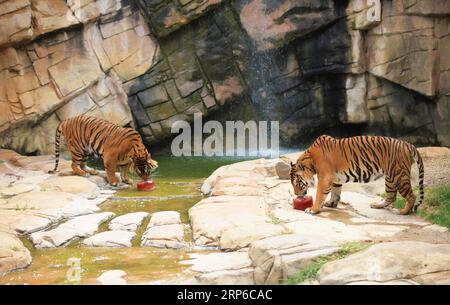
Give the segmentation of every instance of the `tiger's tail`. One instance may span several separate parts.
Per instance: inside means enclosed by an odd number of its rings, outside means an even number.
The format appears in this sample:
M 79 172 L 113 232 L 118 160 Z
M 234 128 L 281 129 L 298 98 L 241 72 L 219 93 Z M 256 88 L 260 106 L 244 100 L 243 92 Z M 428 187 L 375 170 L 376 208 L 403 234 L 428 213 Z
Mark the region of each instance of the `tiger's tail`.
M 413 208 L 412 207 L 412 212 L 417 212 L 418 207 L 421 205 L 424 199 L 424 167 L 422 158 L 420 154 L 416 148 L 414 147 L 412 154 L 413 159 L 416 161 L 418 167 L 419 173 L 419 192 L 420 192 L 419 196 L 419 200 L 415 202 Z
M 60 143 L 61 133 L 62 131 L 61 124 L 59 124 L 56 130 L 55 137 L 55 166 L 53 170 L 49 170 L 48 173 L 51 174 L 55 173 L 57 171 L 59 163 L 60 151 Z

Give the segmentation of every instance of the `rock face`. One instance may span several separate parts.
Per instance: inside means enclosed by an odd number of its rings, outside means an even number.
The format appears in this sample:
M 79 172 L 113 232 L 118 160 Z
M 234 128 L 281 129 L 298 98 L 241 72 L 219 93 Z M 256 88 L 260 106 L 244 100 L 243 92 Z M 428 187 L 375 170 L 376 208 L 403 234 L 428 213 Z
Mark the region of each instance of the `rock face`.
M 431 244 L 420 242 L 393 242 L 374 245 L 367 250 L 337 261 L 328 263 L 321 268 L 318 279 L 320 284 L 355 284 L 362 283 L 367 284 L 371 283 L 374 284 L 386 282 L 394 282 L 407 281 L 412 284 L 449 284 L 450 280 L 448 267 L 450 264 L 450 244 Z
M 126 231 L 106 231 L 94 235 L 84 240 L 83 244 L 87 246 L 100 247 L 131 247 L 131 241 L 135 238 L 136 234 L 134 232 Z
M 60 120 L 80 114 L 96 115 L 122 125 L 133 124 L 149 145 L 170 137 L 172 124 L 178 120 L 192 121 L 194 113 L 221 119 L 219 109 L 231 109 L 231 103 L 235 102 L 229 119 L 240 120 L 251 119 L 280 121 L 280 138 L 285 143 L 308 144 L 318 134 L 332 128 L 338 136 L 359 133 L 376 133 L 404 138 L 415 143 L 449 145 L 450 63 L 446 55 L 450 47 L 450 4 L 446 1 L 375 1 L 372 7 L 362 0 L 334 1 L 203 0 L 199 1 L 83 1 L 83 5 L 60 0 L 14 0 L 0 2 L 0 112 L 0 145 L 28 153 L 53 152 L 52 134 Z

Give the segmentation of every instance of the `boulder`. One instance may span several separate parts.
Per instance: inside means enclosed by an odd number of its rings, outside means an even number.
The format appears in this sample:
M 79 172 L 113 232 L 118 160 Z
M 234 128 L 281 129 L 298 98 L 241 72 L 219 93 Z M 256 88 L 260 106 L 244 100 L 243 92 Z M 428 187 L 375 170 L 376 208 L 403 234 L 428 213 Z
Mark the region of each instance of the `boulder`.
M 98 230 L 100 224 L 112 218 L 115 214 L 111 212 L 104 212 L 102 213 L 92 214 L 73 218 L 55 228 L 48 231 L 37 232 L 30 235 L 30 239 L 37 248 L 53 248 L 67 245 L 67 244 L 76 239 L 91 236 Z
M 32 259 L 29 251 L 22 243 L 17 237 L 11 234 L 0 231 L 0 275 L 17 269 L 21 269 L 26 267 L 31 264 Z
M 20 194 L 32 191 L 36 191 L 40 189 L 36 185 L 30 184 L 17 183 L 13 185 L 13 186 L 0 189 L 0 196 L 5 197 L 11 197 Z
M 300 234 L 290 234 L 288 235 L 281 235 L 259 240 L 252 243 L 249 249 L 249 255 L 255 267 L 254 278 L 256 284 L 277 284 L 282 280 L 296 275 L 300 269 L 304 268 L 315 259 L 321 256 L 331 254 L 339 249 L 337 243 L 314 239 Z
M 184 241 L 184 224 L 173 224 L 153 226 L 149 226 L 142 236 L 141 242 L 141 246 L 151 246 L 161 248 L 182 248 L 188 246 Z
M 281 161 L 276 163 L 275 168 L 277 175 L 280 179 L 290 179 L 290 171 L 291 169 L 290 164 L 283 161 Z
M 176 211 L 163 211 L 159 212 L 153 213 L 149 223 L 149 227 L 156 226 L 166 225 L 175 224 L 181 224 L 181 222 L 180 213 Z
M 132 247 L 131 241 L 135 238 L 136 234 L 134 232 L 126 231 L 106 231 L 94 235 L 88 238 L 83 241 L 83 245 L 94 247 Z
M 377 244 L 362 252 L 356 253 L 345 258 L 325 264 L 319 271 L 318 278 L 320 284 L 353 284 L 370 282 L 376 284 L 391 281 L 396 281 L 411 280 L 417 283 L 424 284 L 449 284 L 450 282 L 448 267 L 450 264 L 450 244 L 431 244 L 422 242 L 410 241 L 403 242 L 394 242 Z
M 143 221 L 147 218 L 149 214 L 146 212 L 136 212 L 134 213 L 130 213 L 119 216 L 111 220 L 108 227 L 111 230 L 116 231 L 114 230 L 128 231 L 135 232 L 141 225 Z

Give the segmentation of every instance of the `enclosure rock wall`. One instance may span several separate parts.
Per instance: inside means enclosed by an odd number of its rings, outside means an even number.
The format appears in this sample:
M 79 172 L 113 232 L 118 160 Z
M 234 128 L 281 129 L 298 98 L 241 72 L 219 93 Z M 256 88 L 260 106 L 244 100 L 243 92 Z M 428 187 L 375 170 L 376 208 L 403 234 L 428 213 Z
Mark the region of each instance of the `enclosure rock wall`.
M 227 119 L 242 120 L 255 119 L 280 121 L 280 136 L 284 144 L 300 146 L 308 144 L 318 134 L 348 135 L 361 133 L 390 135 L 406 139 L 417 144 L 433 144 L 450 145 L 450 59 L 450 3 L 446 1 L 404 0 L 400 1 L 266 0 L 201 0 L 71 1 L 69 6 L 65 0 L 0 0 L 0 135 L 0 145 L 28 153 L 53 151 L 53 132 L 59 121 L 70 116 L 86 113 L 106 118 L 122 125 L 132 125 L 139 130 L 147 144 L 154 144 L 171 136 L 171 125 L 178 120 L 191 121 L 197 111 L 214 120 L 227 112 Z
M 123 88 L 123 83 L 143 73 L 150 68 L 157 47 L 142 16 L 132 5 L 111 0 L 89 1 L 72 1 L 70 5 L 63 0 L 13 0 L 0 2 L 0 145 L 26 153 L 41 153 L 53 151 L 55 129 L 60 121 L 70 117 L 83 114 L 94 115 L 122 125 L 129 125 L 132 121 L 132 116 L 127 103 L 127 95 Z

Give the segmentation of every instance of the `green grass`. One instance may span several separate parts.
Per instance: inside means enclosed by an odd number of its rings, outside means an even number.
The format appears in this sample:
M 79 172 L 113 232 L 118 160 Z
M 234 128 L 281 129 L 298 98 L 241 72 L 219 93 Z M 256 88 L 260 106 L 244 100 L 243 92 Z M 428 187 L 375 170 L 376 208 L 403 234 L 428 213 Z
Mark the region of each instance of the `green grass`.
M 314 260 L 313 263 L 302 269 L 299 272 L 295 277 L 288 278 L 285 283 L 290 285 L 294 285 L 304 283 L 304 282 L 316 279 L 318 273 L 322 266 L 328 262 L 336 260 L 341 259 L 351 254 L 362 251 L 368 248 L 370 244 L 356 243 L 346 243 L 341 245 L 340 249 L 336 252 L 329 255 L 321 256 Z
M 418 215 L 433 223 L 446 227 L 450 229 L 450 186 L 441 186 L 437 187 L 425 188 L 425 196 L 424 201 L 418 209 Z M 396 200 L 393 204 L 393 207 L 399 209 L 403 208 L 405 205 L 405 200 L 398 194 Z M 380 194 L 381 197 L 385 198 L 386 194 Z M 416 195 L 418 193 L 415 189 Z

